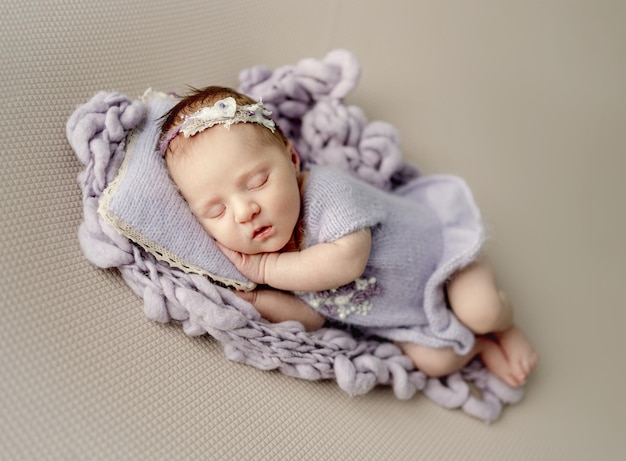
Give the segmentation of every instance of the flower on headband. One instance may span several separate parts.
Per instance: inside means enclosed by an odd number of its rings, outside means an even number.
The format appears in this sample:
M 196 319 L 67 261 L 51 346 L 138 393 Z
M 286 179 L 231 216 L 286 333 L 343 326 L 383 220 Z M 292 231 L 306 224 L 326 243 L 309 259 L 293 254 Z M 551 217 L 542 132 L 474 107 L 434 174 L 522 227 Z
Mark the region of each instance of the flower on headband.
M 194 113 L 183 117 L 183 122 L 180 126 L 180 131 L 187 137 L 192 136 L 218 123 L 223 123 L 226 127 L 233 123 L 233 118 L 236 111 L 236 102 L 233 97 L 230 97 L 217 101 L 213 106 L 205 107 Z
M 273 120 L 268 118 L 272 112 L 266 109 L 261 101 L 249 105 L 237 106 L 235 99 L 231 96 L 224 99 L 216 101 L 213 106 L 207 106 L 189 115 L 184 116 L 182 124 L 172 129 L 163 140 L 160 146 L 160 153 L 164 154 L 169 144 L 174 137 L 181 133 L 186 137 L 190 137 L 207 129 L 219 124 L 223 125 L 227 128 L 236 123 L 256 123 L 266 127 L 273 132 L 275 131 L 275 124 Z

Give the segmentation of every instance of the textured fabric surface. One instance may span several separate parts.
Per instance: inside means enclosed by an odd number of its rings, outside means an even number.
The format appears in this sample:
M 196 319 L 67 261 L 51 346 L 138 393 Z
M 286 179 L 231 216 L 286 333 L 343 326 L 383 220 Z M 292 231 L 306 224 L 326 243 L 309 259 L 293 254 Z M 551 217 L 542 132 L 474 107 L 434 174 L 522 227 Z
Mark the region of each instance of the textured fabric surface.
M 307 3 L 284 1 L 189 1 L 181 8 L 165 1 L 57 2 L 5 0 L 0 7 L 0 136 L 2 144 L 0 175 L 0 261 L 0 459 L 218 459 L 298 459 L 621 460 L 626 422 L 622 352 L 624 348 L 623 270 L 626 218 L 623 213 L 624 144 L 625 12 L 621 2 L 496 2 L 399 2 L 392 8 L 378 1 L 330 0 Z M 367 75 L 354 99 L 368 112 L 397 125 L 407 154 L 429 172 L 454 172 L 468 179 L 493 234 L 487 248 L 503 286 L 517 308 L 518 321 L 542 352 L 542 364 L 529 383 L 525 400 L 508 410 L 498 423 L 488 427 L 456 411 L 447 411 L 423 398 L 399 402 L 387 388 L 351 400 L 333 383 L 311 383 L 226 361 L 216 341 L 189 338 L 177 327 L 146 321 L 140 301 L 115 272 L 96 269 L 82 258 L 76 235 L 81 218 L 80 191 L 75 180 L 80 167 L 64 136 L 65 122 L 74 109 L 101 88 L 138 96 L 148 87 L 179 89 L 218 82 L 236 86 L 238 70 L 260 63 L 273 67 L 307 56 L 319 56 L 336 47 L 351 49 L 359 58 Z M 255 41 L 241 31 L 255 32 Z

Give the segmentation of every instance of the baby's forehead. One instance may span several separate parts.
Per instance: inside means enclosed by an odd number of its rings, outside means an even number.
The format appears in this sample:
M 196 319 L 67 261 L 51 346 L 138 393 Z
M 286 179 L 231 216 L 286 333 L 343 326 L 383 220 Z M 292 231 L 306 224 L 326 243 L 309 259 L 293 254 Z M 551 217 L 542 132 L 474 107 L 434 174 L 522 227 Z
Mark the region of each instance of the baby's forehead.
M 265 146 L 276 145 L 280 145 L 270 131 L 264 127 L 254 123 L 238 123 L 230 126 L 218 125 L 210 128 L 195 136 L 198 140 L 202 139 L 207 146 L 224 139 L 230 141 L 234 140 L 238 143 L 254 149 Z M 199 137 L 205 135 L 204 139 Z
M 191 154 L 200 154 L 203 156 L 213 156 L 217 159 L 223 155 L 228 155 L 229 151 L 223 149 L 223 140 L 236 141 L 236 143 L 255 152 L 255 155 L 262 156 L 266 150 L 262 147 L 273 147 L 284 148 L 284 145 L 274 138 L 271 132 L 262 126 L 250 123 L 239 123 L 227 127 L 223 125 L 217 125 L 190 137 L 186 137 L 181 133 L 170 142 L 169 153 L 169 158 L 183 158 Z

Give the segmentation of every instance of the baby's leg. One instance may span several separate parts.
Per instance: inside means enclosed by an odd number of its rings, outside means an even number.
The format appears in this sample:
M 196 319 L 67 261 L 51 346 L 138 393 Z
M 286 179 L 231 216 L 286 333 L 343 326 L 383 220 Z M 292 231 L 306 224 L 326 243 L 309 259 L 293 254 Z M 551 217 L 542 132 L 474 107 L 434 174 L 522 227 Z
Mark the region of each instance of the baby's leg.
M 408 343 L 404 342 L 399 344 L 405 354 L 411 358 L 417 369 L 431 377 L 443 377 L 461 369 L 474 357 L 479 353 L 480 346 L 477 341 L 475 348 L 469 354 L 462 356 L 457 355 L 451 348 L 443 348 L 439 349 L 431 348 L 415 343 Z
M 436 349 L 413 343 L 399 343 L 404 353 L 410 357 L 417 368 L 430 377 L 443 377 L 460 370 L 472 360 L 475 356 L 480 355 L 488 369 L 502 380 L 513 386 L 521 385 L 510 377 L 510 366 L 500 346 L 494 341 L 486 337 L 476 337 L 475 345 L 467 355 L 459 356 L 450 348 Z
M 461 369 L 471 361 L 475 356 L 480 355 L 485 365 L 493 374 L 512 387 L 518 387 L 525 383 L 526 375 L 520 378 L 513 370 L 500 344 L 496 341 L 484 336 L 476 337 L 475 347 L 467 355 L 459 356 L 450 348 L 435 349 L 413 343 L 399 343 L 404 353 L 410 357 L 417 368 L 428 376 L 436 378 L 449 375 Z
M 451 308 L 460 321 L 476 334 L 486 334 L 506 330 L 512 326 L 513 316 L 512 309 L 508 303 L 503 302 L 501 295 L 497 288 L 492 271 L 485 263 L 475 262 L 455 274 L 448 284 L 447 293 Z
M 463 323 L 475 333 L 481 335 L 493 333 L 497 342 L 498 350 L 487 344 L 482 354 L 483 360 L 490 369 L 495 368 L 500 371 L 493 373 L 500 377 L 504 375 L 508 377 L 505 381 L 512 385 L 519 386 L 525 382 L 529 373 L 536 367 L 538 359 L 537 353 L 527 339 L 519 329 L 513 325 L 513 310 L 501 292 L 497 289 L 492 272 L 485 264 L 477 262 L 460 271 L 448 284 L 448 296 L 452 310 L 459 319 Z M 507 372 L 503 373 L 501 352 L 510 368 Z

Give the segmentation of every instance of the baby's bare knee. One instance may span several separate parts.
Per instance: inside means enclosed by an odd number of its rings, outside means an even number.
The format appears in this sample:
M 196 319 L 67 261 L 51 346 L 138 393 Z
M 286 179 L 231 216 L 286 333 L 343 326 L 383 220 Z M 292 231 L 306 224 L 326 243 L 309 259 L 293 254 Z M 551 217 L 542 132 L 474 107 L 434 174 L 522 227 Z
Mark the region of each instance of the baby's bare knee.
M 411 358 L 415 367 L 430 377 L 437 378 L 446 376 L 458 370 L 466 361 L 463 357 L 457 355 L 451 348 L 435 349 L 411 343 L 404 343 L 400 345 L 405 353 Z
M 459 370 L 459 362 L 456 358 L 450 357 L 444 355 L 439 357 L 438 361 L 434 361 L 418 365 L 416 364 L 417 368 L 428 376 L 435 378 L 439 378 L 447 376 Z
M 452 305 L 453 311 L 460 321 L 476 334 L 486 334 L 497 331 L 501 328 L 506 308 L 502 302 L 497 292 L 492 290 L 484 290 L 482 293 L 475 292 L 463 299 L 457 300 L 456 305 Z

